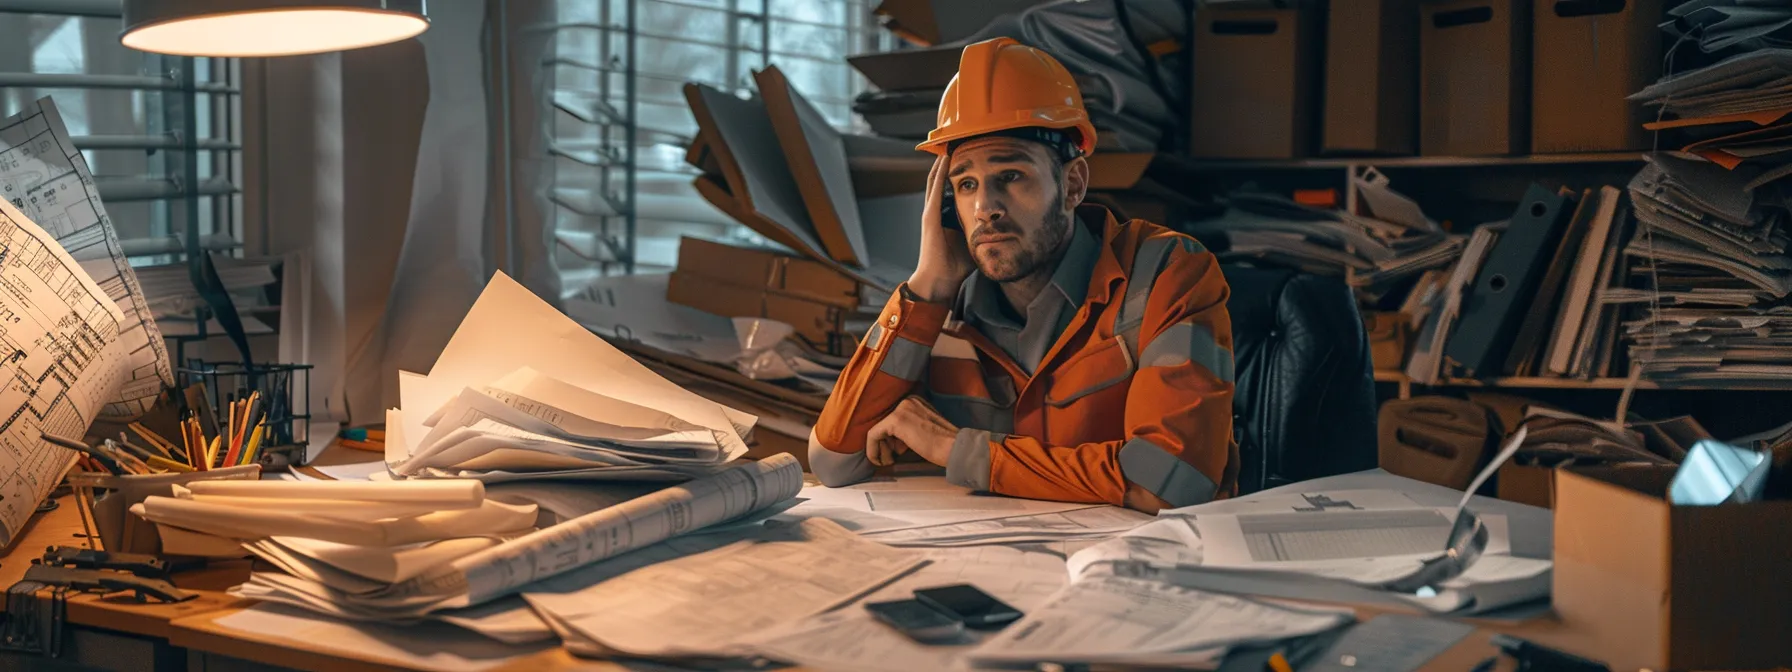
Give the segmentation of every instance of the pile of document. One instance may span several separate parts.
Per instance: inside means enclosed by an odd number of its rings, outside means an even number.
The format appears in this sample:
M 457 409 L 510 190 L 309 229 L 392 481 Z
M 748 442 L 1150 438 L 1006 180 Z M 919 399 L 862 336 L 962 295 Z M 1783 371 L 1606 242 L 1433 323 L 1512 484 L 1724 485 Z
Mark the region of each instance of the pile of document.
M 1636 264 L 1630 271 L 1640 287 L 1607 291 L 1605 302 L 1638 305 L 1637 316 L 1622 323 L 1632 359 L 1651 380 L 1715 384 L 1741 382 L 1792 385 L 1792 310 L 1781 304 L 1792 291 L 1792 256 L 1788 256 L 1787 206 L 1777 184 L 1750 189 L 1748 184 L 1761 170 L 1749 164 L 1729 171 L 1715 164 L 1655 154 L 1628 187 L 1640 227 L 1624 251 Z
M 952 34 L 955 39 L 919 49 L 909 49 L 849 57 L 848 61 L 875 86 L 856 100 L 854 108 L 878 134 L 912 140 L 923 139 L 934 126 L 941 94 L 955 73 L 963 46 L 996 37 L 1009 37 L 1052 54 L 1076 79 L 1098 136 L 1098 152 L 1153 152 L 1179 119 L 1183 64 L 1178 62 L 1184 49 L 1163 60 L 1134 45 L 1185 43 L 1184 9 L 1174 0 L 1101 0 L 1092 2 L 1006 3 L 1014 11 L 998 14 L 991 9 L 1005 3 L 962 3 L 966 6 L 935 5 L 933 18 L 949 20 L 963 13 L 986 23 L 979 29 L 950 31 L 941 24 L 936 32 Z
M 1714 53 L 1726 50 L 1745 50 L 1792 47 L 1792 8 L 1780 3 L 1751 0 L 1698 0 L 1679 4 L 1667 10 L 1667 19 L 1659 26 L 1673 40 L 1694 40 L 1704 53 Z
M 1792 94 L 1783 81 L 1792 74 L 1792 49 L 1774 48 L 1746 52 L 1705 67 L 1668 76 L 1629 97 L 1659 109 L 1666 119 L 1646 124 L 1645 128 L 1664 132 L 1668 142 L 1686 152 L 1729 169 L 1748 161 L 1775 163 L 1779 167 L 1757 177 L 1750 185 L 1775 180 L 1789 174 L 1784 167 L 1787 152 L 1792 152 Z M 1751 9 L 1747 11 L 1786 11 Z
M 651 372 L 502 273 L 496 276 L 477 300 L 427 375 L 400 372 L 401 408 L 388 411 L 386 463 L 398 478 L 470 478 L 488 482 L 546 479 L 625 481 L 679 481 L 710 474 L 747 452 L 744 438 L 756 418 L 701 397 Z
M 1344 278 L 1365 301 L 1373 302 L 1411 276 L 1451 264 L 1463 253 L 1464 237 L 1445 233 L 1419 209 L 1416 203 L 1389 188 L 1385 177 L 1371 170 L 1365 175 L 1353 176 L 1353 185 L 1363 206 L 1363 213 L 1310 207 L 1276 195 L 1246 192 L 1229 195 L 1228 208 L 1222 216 L 1193 224 L 1189 232 L 1215 250 L 1224 260 L 1252 260 L 1293 267 L 1306 272 Z
M 451 610 L 480 606 L 512 594 L 530 592 L 530 585 L 689 533 L 764 512 L 793 498 L 801 485 L 801 470 L 794 458 L 785 456 L 731 467 L 712 476 L 669 487 L 539 530 L 536 507 L 504 504 L 486 497 L 481 483 L 470 480 L 353 483 L 256 481 L 227 483 L 195 482 L 181 498 L 148 498 L 137 512 L 166 530 L 179 529 L 237 542 L 284 572 L 257 572 L 233 594 L 358 620 L 412 620 Z M 487 608 L 527 609 L 515 602 Z M 529 625 L 525 613 L 510 616 Z M 468 626 L 502 639 L 484 627 Z
M 1522 425 L 1526 436 L 1511 459 L 1514 464 L 1550 468 L 1573 466 L 1643 467 L 1670 466 L 1678 463 L 1696 439 L 1677 436 L 1675 421 L 1630 423 L 1629 427 L 1620 423 L 1598 420 L 1561 410 L 1533 405 L 1526 407 Z M 1687 416 L 1678 422 L 1691 421 L 1694 428 L 1698 424 Z

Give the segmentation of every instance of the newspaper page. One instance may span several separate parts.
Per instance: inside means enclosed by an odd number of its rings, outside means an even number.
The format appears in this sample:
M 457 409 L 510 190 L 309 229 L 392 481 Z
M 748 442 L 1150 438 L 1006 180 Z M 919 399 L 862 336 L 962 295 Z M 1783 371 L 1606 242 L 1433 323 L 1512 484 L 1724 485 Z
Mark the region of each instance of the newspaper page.
M 417 618 L 441 610 L 477 605 L 515 592 L 522 586 L 716 524 L 748 516 L 795 497 L 802 484 L 801 464 L 791 455 L 782 454 L 732 467 L 711 476 L 677 485 L 549 527 L 463 557 L 414 578 L 373 591 L 349 592 L 314 583 L 285 581 L 286 576 L 259 572 L 232 594 L 317 609 L 320 603 L 328 603 L 329 611 L 367 618 Z
M 0 370 L 6 384 L 0 394 L 0 441 L 6 448 L 0 451 L 0 547 L 9 543 L 76 459 L 75 452 L 42 441 L 41 433 L 81 438 L 99 411 L 117 393 L 126 376 L 126 354 L 119 342 L 119 325 L 125 319 L 117 306 L 50 234 L 37 226 L 7 199 L 0 199 L 0 290 L 0 346 L 5 354 Z
M 971 652 L 968 657 L 978 664 L 1059 663 L 1100 663 L 1178 666 L 1197 666 L 1211 661 L 1216 650 L 1238 645 L 1269 642 L 1321 632 L 1353 621 L 1353 611 L 1340 608 L 1294 608 L 1155 582 L 1103 575 L 1069 585 L 1044 606 L 1032 612 Z
M 44 230 L 71 256 L 121 312 L 116 337 L 128 363 L 118 392 L 108 399 L 99 415 L 109 418 L 134 418 L 147 411 L 163 388 L 176 384 L 165 343 L 104 207 L 85 157 L 75 148 L 58 109 L 50 97 L 24 105 L 20 113 L 0 121 L 0 195 Z
M 553 623 L 576 652 L 601 654 L 611 652 L 654 657 L 745 657 L 755 651 L 745 640 L 765 630 L 793 623 L 851 600 L 926 562 L 921 552 L 894 548 L 869 541 L 826 519 L 811 519 L 792 525 L 762 527 L 723 547 L 655 562 L 614 574 L 605 565 L 592 566 L 593 574 L 567 576 L 527 590 L 524 596 L 541 617 Z

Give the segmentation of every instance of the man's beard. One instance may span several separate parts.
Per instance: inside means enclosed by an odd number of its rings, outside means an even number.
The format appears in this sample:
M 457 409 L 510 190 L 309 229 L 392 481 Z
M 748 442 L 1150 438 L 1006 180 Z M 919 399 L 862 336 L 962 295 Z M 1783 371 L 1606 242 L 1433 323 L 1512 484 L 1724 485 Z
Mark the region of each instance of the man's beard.
M 972 255 L 980 271 L 987 278 L 998 283 L 1012 282 L 1031 276 L 1057 261 L 1057 253 L 1070 235 L 1069 222 L 1070 214 L 1058 209 L 1052 209 L 1046 216 L 1046 223 L 1034 238 L 1019 237 L 1023 245 L 1012 257 L 988 259 L 981 255 Z M 1009 220 L 998 220 L 977 231 L 970 242 L 974 250 L 981 237 L 1000 233 L 1021 236 L 1022 228 Z

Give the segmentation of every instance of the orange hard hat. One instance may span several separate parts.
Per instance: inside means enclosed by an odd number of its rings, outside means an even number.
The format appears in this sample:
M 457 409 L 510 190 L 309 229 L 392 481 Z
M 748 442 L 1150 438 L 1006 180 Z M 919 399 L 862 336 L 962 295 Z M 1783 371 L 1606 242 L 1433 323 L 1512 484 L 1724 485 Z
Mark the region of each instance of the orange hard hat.
M 916 149 L 943 156 L 955 141 L 1016 129 L 1041 128 L 1074 132 L 1074 145 L 1085 155 L 1094 152 L 1096 135 L 1073 77 L 1059 61 L 1040 49 L 1026 46 L 1011 38 L 1000 37 L 968 45 L 962 50 L 959 69 L 942 96 L 936 127 Z

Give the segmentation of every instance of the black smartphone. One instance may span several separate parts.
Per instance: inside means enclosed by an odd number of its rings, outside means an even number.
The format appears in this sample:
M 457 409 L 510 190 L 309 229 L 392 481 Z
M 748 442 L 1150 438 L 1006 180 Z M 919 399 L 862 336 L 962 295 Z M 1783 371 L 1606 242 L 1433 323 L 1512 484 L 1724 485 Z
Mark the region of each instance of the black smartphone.
M 914 591 L 915 599 L 928 606 L 957 618 L 970 628 L 983 629 L 999 628 L 1020 618 L 1022 613 L 994 597 L 968 584 L 956 584 Z
M 936 643 L 956 640 L 963 634 L 964 626 L 962 622 L 915 599 L 869 603 L 864 606 L 878 620 L 896 629 L 917 642 Z
M 942 194 L 941 221 L 942 227 L 951 230 L 961 230 L 961 224 L 957 215 L 954 194 L 949 184 L 944 187 Z

